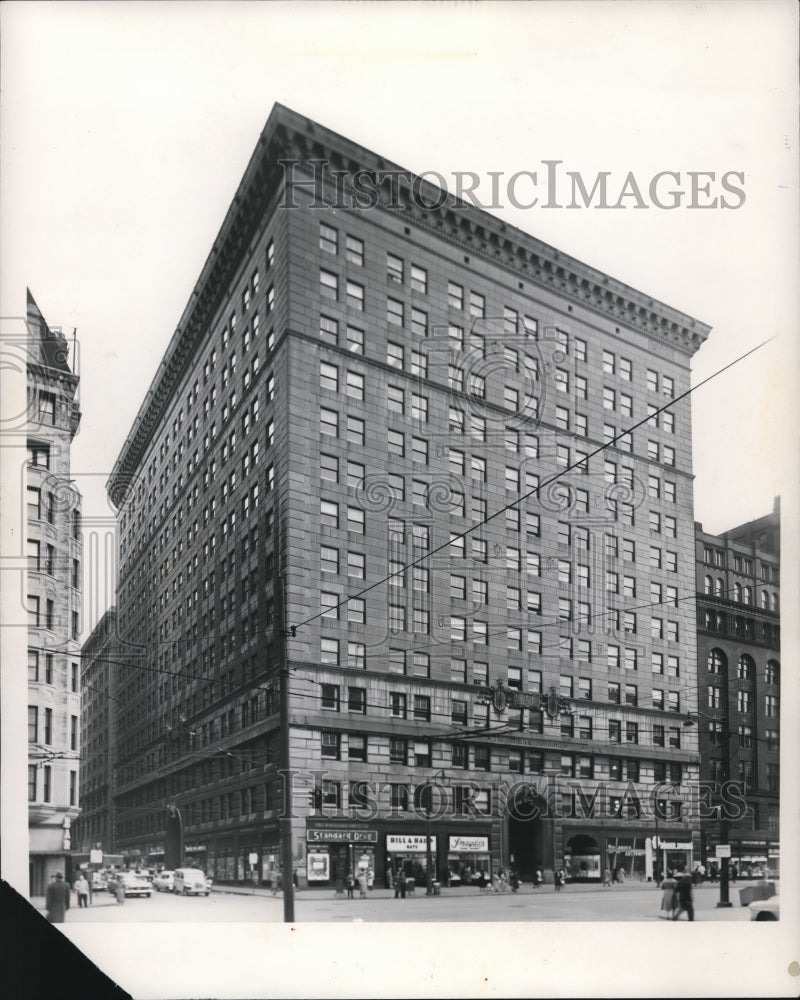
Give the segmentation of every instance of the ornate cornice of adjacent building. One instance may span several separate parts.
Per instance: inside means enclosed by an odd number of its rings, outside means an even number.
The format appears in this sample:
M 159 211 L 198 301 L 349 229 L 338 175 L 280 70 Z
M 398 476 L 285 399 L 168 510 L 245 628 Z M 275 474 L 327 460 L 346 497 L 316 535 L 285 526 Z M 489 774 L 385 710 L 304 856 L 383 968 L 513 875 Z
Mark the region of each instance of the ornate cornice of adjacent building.
M 284 179 L 280 159 L 326 160 L 334 170 L 350 175 L 360 171 L 389 172 L 413 179 L 414 175 L 365 148 L 277 103 L 273 108 L 188 303 L 107 483 L 109 498 L 119 508 L 158 423 L 166 411 L 196 349 L 208 331 L 208 327 L 230 285 L 241 257 L 263 220 L 263 213 Z M 444 241 L 616 323 L 691 356 L 706 340 L 711 327 L 650 297 L 473 206 L 449 196 L 442 208 L 423 208 L 412 195 L 411 183 L 403 182 L 392 195 L 385 188 L 378 208 L 398 215 L 398 210 L 386 206 L 396 197 L 404 206 L 399 212 L 403 221 L 433 234 Z M 422 180 L 420 189 L 431 202 L 440 190 Z

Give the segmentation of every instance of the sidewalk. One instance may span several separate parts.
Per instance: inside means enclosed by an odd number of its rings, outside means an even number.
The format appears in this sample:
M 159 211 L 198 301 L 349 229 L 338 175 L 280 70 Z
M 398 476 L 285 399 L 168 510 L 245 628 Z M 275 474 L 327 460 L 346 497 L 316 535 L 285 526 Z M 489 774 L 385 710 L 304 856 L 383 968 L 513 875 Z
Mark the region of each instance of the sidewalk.
M 560 892 L 571 895 L 585 893 L 609 893 L 649 892 L 655 896 L 661 891 L 653 882 L 629 881 L 607 887 L 600 884 L 586 883 L 566 884 Z M 483 892 L 476 887 L 451 887 L 441 886 L 442 897 L 450 897 L 484 899 L 488 896 L 502 896 L 511 897 L 515 895 L 509 890 L 503 893 Z M 222 893 L 248 895 L 272 896 L 272 890 L 267 886 L 254 886 L 214 884 L 211 891 Z M 295 889 L 296 902 L 337 898 L 332 887 L 317 889 Z M 516 896 L 555 895 L 555 888 L 551 883 L 535 888 L 530 884 L 521 884 Z M 394 899 L 394 889 L 375 888 L 367 893 L 369 899 Z M 719 891 L 719 885 L 706 882 L 693 888 L 697 892 Z M 739 906 L 738 890 L 744 886 L 731 887 L 730 898 L 734 906 Z M 416 895 L 426 895 L 425 885 L 416 887 Z M 279 891 L 274 898 L 281 898 L 283 891 Z M 344 891 L 338 898 L 345 898 Z

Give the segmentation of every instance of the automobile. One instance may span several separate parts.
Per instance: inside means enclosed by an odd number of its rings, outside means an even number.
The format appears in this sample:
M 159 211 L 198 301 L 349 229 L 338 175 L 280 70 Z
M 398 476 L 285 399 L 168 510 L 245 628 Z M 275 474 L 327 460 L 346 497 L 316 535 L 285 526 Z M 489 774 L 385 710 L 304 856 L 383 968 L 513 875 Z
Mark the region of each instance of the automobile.
M 758 921 L 775 921 L 779 920 L 780 903 L 778 894 L 766 899 L 756 900 L 749 904 L 748 909 L 750 913 L 750 919 Z
M 123 882 L 124 890 L 124 895 L 127 897 L 139 896 L 150 897 L 152 890 L 150 882 L 133 872 L 122 872 L 116 877 Z
M 176 894 L 188 895 L 192 894 L 209 896 L 212 882 L 201 870 L 193 868 L 175 869 L 172 892 Z
M 92 892 L 105 891 L 108 889 L 106 875 L 101 872 L 92 872 L 90 876 L 90 888 Z
M 136 869 L 136 874 L 142 878 L 146 880 L 152 884 L 154 876 L 150 870 L 146 868 L 142 868 L 140 869 Z
M 154 889 L 157 891 L 165 891 L 170 892 L 173 890 L 174 878 L 174 871 L 165 870 L 157 873 L 153 878 L 152 884 Z

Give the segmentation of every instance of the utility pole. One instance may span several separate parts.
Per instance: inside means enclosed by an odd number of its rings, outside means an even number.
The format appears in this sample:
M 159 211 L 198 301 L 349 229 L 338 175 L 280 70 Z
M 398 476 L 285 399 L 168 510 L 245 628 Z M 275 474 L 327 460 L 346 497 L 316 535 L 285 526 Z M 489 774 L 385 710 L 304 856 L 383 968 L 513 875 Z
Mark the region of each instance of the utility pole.
M 721 908 L 732 907 L 729 898 L 729 873 L 730 858 L 729 835 L 729 822 L 726 810 L 726 797 L 722 793 L 718 807 L 719 829 L 719 844 L 725 848 L 721 860 L 720 885 L 720 896 L 717 906 Z M 729 706 L 726 704 L 726 714 L 722 722 L 722 729 L 720 734 L 723 751 L 721 772 L 722 784 L 722 789 L 726 789 L 727 784 L 730 780 L 730 751 Z

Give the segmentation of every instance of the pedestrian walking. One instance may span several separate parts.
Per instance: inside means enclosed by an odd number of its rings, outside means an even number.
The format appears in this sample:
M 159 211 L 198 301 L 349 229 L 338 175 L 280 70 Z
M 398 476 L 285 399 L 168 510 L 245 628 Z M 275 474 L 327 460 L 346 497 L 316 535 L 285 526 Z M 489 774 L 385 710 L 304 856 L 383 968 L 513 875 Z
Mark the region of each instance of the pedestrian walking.
M 354 899 L 354 894 L 355 878 L 351 871 L 346 877 L 346 881 L 347 899 Z
M 47 919 L 52 923 L 58 923 L 65 922 L 65 915 L 70 906 L 70 889 L 64 880 L 62 872 L 57 872 L 47 888 L 45 898 Z
M 77 894 L 78 904 L 79 908 L 87 908 L 89 904 L 89 893 L 90 889 L 89 884 L 84 875 L 81 873 L 75 883 L 74 887 Z
M 125 901 L 124 884 L 121 874 L 115 874 L 115 880 L 113 884 L 116 901 L 118 905 L 123 905 Z
M 271 891 L 273 896 L 277 894 L 281 887 L 281 874 L 279 870 L 275 869 L 272 874 L 271 885 Z
M 495 892 L 499 892 L 500 887 L 500 883 L 499 878 L 496 872 L 492 874 L 490 882 L 490 887 L 491 891 Z
M 406 880 L 404 872 L 401 867 L 397 872 L 394 879 L 394 892 L 395 898 L 401 897 L 399 898 L 406 899 Z
M 672 919 L 676 908 L 676 892 L 677 882 L 670 870 L 662 882 L 662 896 L 659 916 L 664 919 Z
M 566 874 L 563 868 L 558 870 L 555 874 L 554 881 L 555 891 L 558 892 L 562 889 L 560 888 L 565 884 L 566 878 Z
M 537 866 L 534 873 L 533 884 L 534 889 L 539 887 L 542 883 L 543 879 L 542 871 L 540 866 Z
M 692 879 L 690 875 L 685 872 L 678 882 L 676 891 L 677 907 L 672 919 L 677 921 L 684 910 L 687 914 L 688 920 L 694 921 L 693 892 Z
M 737 881 L 738 875 L 738 868 L 736 864 L 731 864 L 729 867 L 729 880 L 734 883 Z
M 603 886 L 610 887 L 612 883 L 612 875 L 610 867 L 606 867 L 604 871 L 603 880 Z
M 361 899 L 366 898 L 367 892 L 367 872 L 363 869 L 358 872 L 357 880 Z

